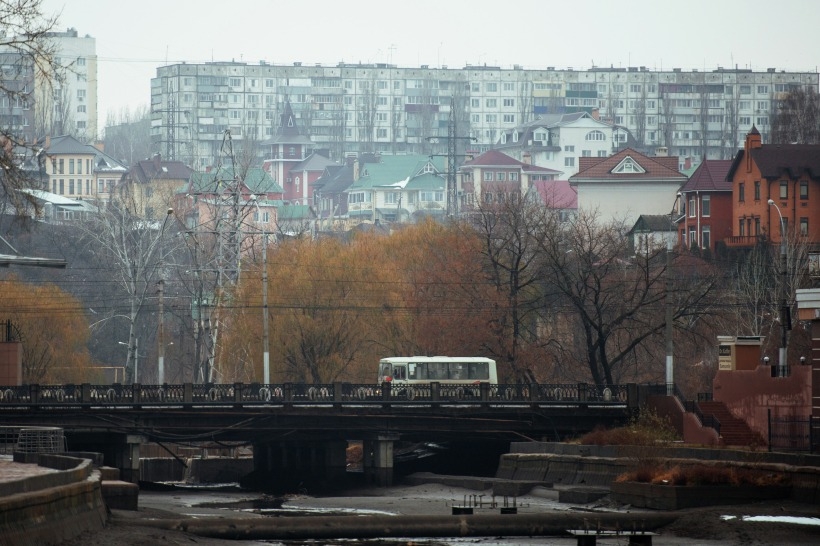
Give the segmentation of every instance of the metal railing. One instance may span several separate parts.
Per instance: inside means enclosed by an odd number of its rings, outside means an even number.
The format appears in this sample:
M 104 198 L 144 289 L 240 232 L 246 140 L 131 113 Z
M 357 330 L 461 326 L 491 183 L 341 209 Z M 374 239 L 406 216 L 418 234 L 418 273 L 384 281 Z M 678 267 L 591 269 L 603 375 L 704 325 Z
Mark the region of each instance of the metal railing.
M 770 451 L 803 451 L 813 453 L 819 449 L 817 435 L 820 430 L 820 420 L 815 419 L 811 416 L 805 417 L 772 417 L 769 410 L 768 415 L 768 443 Z
M 182 404 L 203 405 L 300 404 L 330 403 L 334 404 L 389 403 L 527 403 L 550 404 L 567 403 L 611 405 L 623 405 L 629 402 L 629 385 L 598 386 L 587 384 L 498 384 L 480 383 L 464 385 L 435 382 L 420 384 L 404 384 L 387 382 L 380 384 L 337 383 L 326 384 L 283 383 L 279 384 L 194 384 L 190 383 L 157 385 L 125 384 L 98 385 L 92 384 L 0 386 L 0 406 L 45 406 L 178 405 Z
M 695 414 L 703 427 L 712 427 L 720 437 L 720 421 L 712 415 L 704 415 L 696 401 L 684 401 L 684 407 L 687 411 Z

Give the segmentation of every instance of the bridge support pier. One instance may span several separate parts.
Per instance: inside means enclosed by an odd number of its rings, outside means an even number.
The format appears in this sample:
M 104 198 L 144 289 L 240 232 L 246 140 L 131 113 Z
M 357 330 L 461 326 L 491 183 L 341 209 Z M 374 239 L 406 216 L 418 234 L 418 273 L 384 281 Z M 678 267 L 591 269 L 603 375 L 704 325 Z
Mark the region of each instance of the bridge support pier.
M 384 434 L 372 439 L 364 439 L 363 444 L 364 456 L 363 467 L 366 483 L 382 487 L 390 487 L 393 483 L 393 473 L 394 465 L 393 452 L 394 442 L 399 439 L 398 435 Z
M 268 478 L 272 483 L 266 484 L 274 489 L 291 490 L 301 487 L 308 487 L 319 484 L 341 484 L 346 478 L 346 456 L 347 442 L 343 440 L 327 440 L 321 441 L 270 442 L 258 443 L 253 445 L 254 473 Z
M 145 437 L 138 435 L 132 435 L 128 434 L 124 436 L 124 442 L 119 444 L 116 448 L 116 459 L 115 466 L 120 469 L 120 479 L 132 483 L 138 483 L 140 476 L 140 445 L 148 441 Z

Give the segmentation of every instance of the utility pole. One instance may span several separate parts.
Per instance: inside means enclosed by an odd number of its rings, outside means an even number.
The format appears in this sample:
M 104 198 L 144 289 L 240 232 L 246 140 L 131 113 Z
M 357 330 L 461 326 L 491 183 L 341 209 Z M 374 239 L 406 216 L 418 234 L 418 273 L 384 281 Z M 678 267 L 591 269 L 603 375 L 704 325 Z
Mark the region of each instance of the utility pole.
M 266 385 L 270 384 L 270 363 L 269 346 L 268 317 L 268 283 L 267 256 L 268 236 L 266 232 L 263 236 L 263 267 L 262 284 L 263 306 L 263 383 Z
M 788 364 L 787 357 L 788 330 L 791 328 L 791 323 L 790 308 L 788 304 L 788 271 L 787 248 L 786 225 L 780 209 L 773 199 L 769 199 L 768 204 L 776 209 L 779 216 L 781 231 L 780 251 L 781 273 L 781 310 L 780 314 L 781 324 L 781 345 L 779 349 L 778 377 L 785 377 Z
M 165 351 L 164 326 L 164 281 L 161 277 L 158 283 L 158 308 L 159 316 L 158 339 L 158 385 L 164 385 L 164 356 Z
M 665 368 L 667 396 L 674 396 L 674 381 L 673 324 L 674 315 L 673 304 L 671 296 L 672 269 L 673 263 L 673 239 L 677 234 L 677 229 L 673 217 L 677 205 L 682 196 L 682 192 L 678 192 L 670 214 L 670 226 L 673 232 L 667 239 L 666 264 L 665 295 L 666 302 L 665 317 L 666 364 Z

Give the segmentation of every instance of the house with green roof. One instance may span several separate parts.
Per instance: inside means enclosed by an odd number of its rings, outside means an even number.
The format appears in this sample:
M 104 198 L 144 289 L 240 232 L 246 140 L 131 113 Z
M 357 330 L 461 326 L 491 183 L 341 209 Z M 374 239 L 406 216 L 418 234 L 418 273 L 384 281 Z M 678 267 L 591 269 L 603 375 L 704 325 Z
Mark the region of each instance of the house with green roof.
M 182 185 L 176 192 L 174 208 L 184 218 L 186 226 L 190 229 L 213 224 L 218 216 L 220 209 L 228 205 L 237 206 L 247 214 L 249 222 L 259 231 L 277 231 L 277 209 L 285 206 L 282 199 L 284 193 L 282 187 L 272 179 L 269 173 L 260 168 L 251 168 L 240 173 L 229 166 L 206 172 L 194 172 L 187 184 Z
M 442 217 L 446 214 L 446 174 L 444 170 L 444 158 L 421 155 L 377 155 L 378 162 L 364 163 L 352 185 L 346 189 L 348 214 L 350 220 L 370 221 L 407 222 L 414 223 L 427 216 Z

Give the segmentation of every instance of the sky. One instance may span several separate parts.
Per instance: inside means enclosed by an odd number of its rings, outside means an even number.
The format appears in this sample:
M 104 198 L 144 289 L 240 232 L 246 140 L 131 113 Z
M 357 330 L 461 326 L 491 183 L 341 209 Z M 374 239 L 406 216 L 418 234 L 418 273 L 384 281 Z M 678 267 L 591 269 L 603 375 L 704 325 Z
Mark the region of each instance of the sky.
M 101 127 L 109 115 L 150 105 L 150 81 L 159 66 L 184 62 L 235 61 L 289 64 L 389 63 L 402 67 L 486 65 L 509 68 L 517 64 L 526 69 L 611 67 L 645 66 L 651 70 L 741 68 L 818 72 L 820 50 L 814 38 L 820 14 L 820 2 L 813 0 L 571 0 L 414 0 L 406 3 L 387 0 L 232 0 L 136 0 L 132 2 L 103 0 L 42 0 L 44 14 L 60 14 L 57 29 L 76 28 L 79 34 L 95 37 L 98 59 L 98 109 Z

